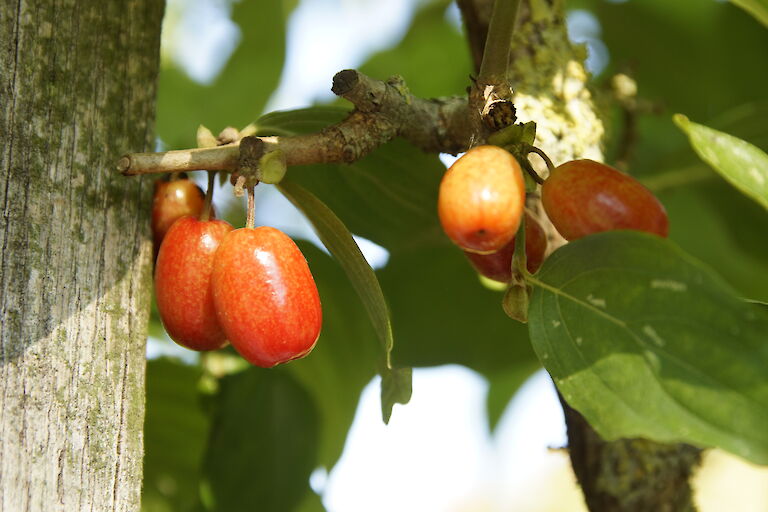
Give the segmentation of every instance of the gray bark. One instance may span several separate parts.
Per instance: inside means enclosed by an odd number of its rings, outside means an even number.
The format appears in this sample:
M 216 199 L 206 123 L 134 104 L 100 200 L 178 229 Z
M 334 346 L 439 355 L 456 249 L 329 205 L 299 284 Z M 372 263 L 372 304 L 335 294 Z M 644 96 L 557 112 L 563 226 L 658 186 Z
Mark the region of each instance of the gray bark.
M 145 350 L 150 284 L 151 249 L 148 231 L 149 180 L 125 180 L 113 168 L 122 152 L 151 147 L 163 1 L 154 0 L 5 0 L 0 8 L 0 293 L 0 511 L 136 510 L 140 507 Z

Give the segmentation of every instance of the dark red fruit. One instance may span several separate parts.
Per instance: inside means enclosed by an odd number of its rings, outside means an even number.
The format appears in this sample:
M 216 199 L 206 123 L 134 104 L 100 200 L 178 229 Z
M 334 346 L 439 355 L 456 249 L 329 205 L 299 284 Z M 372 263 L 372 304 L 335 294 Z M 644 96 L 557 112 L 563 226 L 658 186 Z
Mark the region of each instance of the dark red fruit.
M 444 175 L 439 189 L 438 214 L 443 228 L 448 237 L 463 250 L 478 253 L 490 253 L 500 250 L 513 238 L 520 224 L 525 200 L 525 186 L 520 165 L 510 153 L 498 146 L 479 146 L 471 149 L 455 162 Z
M 232 346 L 247 360 L 256 366 L 269 367 L 305 356 L 312 350 L 318 338 L 322 322 L 322 314 L 318 291 L 304 256 L 293 241 L 279 230 L 269 227 L 236 229 L 227 235 L 216 253 L 212 278 L 214 298 L 218 319 Z
M 194 217 L 186 216 L 176 221 L 168 231 L 160 247 L 155 269 L 155 289 L 158 309 L 164 326 L 170 337 L 179 344 L 194 350 L 215 350 L 226 344 L 226 337 L 219 323 L 215 313 L 211 283 L 214 255 L 225 235 L 233 229 L 229 223 L 219 220 L 201 221 Z
M 512 277 L 511 267 L 515 244 L 514 238 L 499 251 L 489 254 L 477 254 L 464 251 L 466 255 L 478 273 L 490 279 L 506 283 L 510 281 Z M 547 246 L 547 237 L 540 225 L 531 215 L 525 214 L 526 267 L 530 273 L 535 273 L 542 264 Z
M 200 187 L 185 177 L 171 181 L 161 180 L 155 181 L 151 222 L 154 244 L 158 248 L 171 225 L 178 219 L 186 215 L 198 217 L 203 210 L 205 199 L 205 195 Z
M 568 240 L 574 240 L 590 234 L 604 231 L 626 229 L 643 231 L 664 237 L 668 236 L 668 219 L 664 207 L 652 193 L 635 179 L 607 165 L 590 160 L 574 160 L 566 163 L 554 169 L 542 187 L 542 203 L 549 218 L 561 235 Z

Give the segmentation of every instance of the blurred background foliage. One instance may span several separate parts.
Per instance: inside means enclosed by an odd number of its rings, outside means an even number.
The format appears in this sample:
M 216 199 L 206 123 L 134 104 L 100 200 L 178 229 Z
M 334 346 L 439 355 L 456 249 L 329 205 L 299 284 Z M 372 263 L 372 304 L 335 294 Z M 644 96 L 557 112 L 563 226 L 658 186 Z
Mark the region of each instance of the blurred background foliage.
M 316 350 L 307 358 L 270 372 L 226 361 L 237 356 L 231 350 L 216 358 L 156 358 L 148 361 L 145 472 L 143 509 L 148 512 L 213 510 L 322 511 L 324 506 L 309 486 L 309 475 L 317 466 L 330 470 L 339 458 L 363 388 L 374 377 L 378 341 L 360 303 L 339 267 L 325 252 L 308 243 L 301 243 L 323 300 L 325 322 Z M 640 1 L 568 0 L 570 36 L 589 49 L 595 94 L 606 96 L 611 77 L 620 72 L 635 78 L 644 109 L 636 112 L 637 132 L 628 168 L 659 195 L 671 217 L 671 238 L 690 253 L 709 264 L 746 297 L 768 302 L 768 217 L 760 207 L 734 190 L 697 158 L 671 118 L 676 111 L 768 150 L 768 64 L 768 31 L 745 12 L 727 2 L 712 0 L 644 0 Z M 350 166 L 324 165 L 291 169 L 289 175 L 329 205 L 354 233 L 381 245 L 390 253 L 388 261 L 377 273 L 391 310 L 395 339 L 394 359 L 398 365 L 424 367 L 453 363 L 470 367 L 488 379 L 488 419 L 493 426 L 517 389 L 539 366 L 528 341 L 526 328 L 508 319 L 500 309 L 501 293 L 482 286 L 468 263 L 441 233 L 435 213 L 437 186 L 445 168 L 436 155 L 426 155 L 398 140 Z M 196 126 L 204 124 L 216 132 L 228 125 L 241 127 L 256 120 L 262 132 L 291 133 L 313 131 L 339 118 L 349 106 L 329 97 L 334 106 L 262 117 L 283 77 L 289 21 L 297 5 L 312 0 L 200 0 L 185 2 L 170 2 L 166 19 L 157 113 L 157 134 L 162 148 L 193 147 Z M 387 47 L 369 56 L 358 68 L 376 79 L 401 74 L 414 94 L 424 96 L 464 94 L 471 70 L 468 51 L 447 0 L 413 0 L 416 7 L 409 29 Z M 224 30 L 235 35 L 210 59 L 221 71 L 196 78 L 176 55 L 185 37 L 205 37 L 207 9 L 216 9 L 231 20 Z M 616 157 L 624 126 L 620 106 L 601 100 L 611 136 L 606 142 L 608 163 Z M 242 206 L 220 192 L 216 208 L 237 226 L 243 224 Z M 169 344 L 154 313 L 151 328 L 155 344 Z M 198 25 L 185 21 L 185 10 L 199 9 Z M 357 0 L 323 2 L 330 9 L 341 9 Z

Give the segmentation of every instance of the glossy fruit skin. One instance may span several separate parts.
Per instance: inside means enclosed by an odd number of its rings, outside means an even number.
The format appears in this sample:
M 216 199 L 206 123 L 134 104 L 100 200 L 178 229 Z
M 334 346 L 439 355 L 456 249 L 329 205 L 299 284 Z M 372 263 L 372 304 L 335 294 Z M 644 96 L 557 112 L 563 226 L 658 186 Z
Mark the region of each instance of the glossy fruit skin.
M 438 214 L 445 233 L 453 242 L 465 251 L 486 254 L 500 250 L 513 238 L 519 226 L 525 202 L 525 186 L 520 165 L 509 152 L 496 146 L 478 146 L 471 149 L 456 161 L 445 174 L 440 185 L 438 201 Z
M 313 349 L 320 333 L 322 322 L 322 313 L 318 291 L 305 258 L 292 239 L 279 230 L 269 227 L 236 229 L 227 235 L 216 253 L 212 278 L 214 301 L 219 321 L 233 347 L 247 360 L 256 366 L 269 367 L 305 356 Z
M 515 245 L 515 237 L 498 252 L 487 254 L 478 254 L 465 251 L 465 254 L 478 273 L 490 279 L 506 283 L 512 279 L 512 261 Z M 542 264 L 547 247 L 547 240 L 545 232 L 539 223 L 527 213 L 525 218 L 526 262 L 527 270 L 532 274 L 536 272 Z
M 215 311 L 211 284 L 214 256 L 221 242 L 233 228 L 229 223 L 221 220 L 200 221 L 196 217 L 186 216 L 179 219 L 171 226 L 161 244 L 155 268 L 155 290 L 158 309 L 164 326 L 170 337 L 180 345 L 199 351 L 219 349 L 226 344 L 226 337 L 218 321 Z
M 155 182 L 154 189 L 151 223 L 155 247 L 158 248 L 171 225 L 178 219 L 188 214 L 198 218 L 203 209 L 205 201 L 205 195 L 201 188 L 185 176 L 173 181 L 159 180 Z
M 574 160 L 555 168 L 542 187 L 542 203 L 549 218 L 560 234 L 567 240 L 574 240 L 590 234 L 612 230 L 628 229 L 643 231 L 664 237 L 668 236 L 668 218 L 664 207 L 654 195 L 637 180 L 607 165 L 590 160 Z

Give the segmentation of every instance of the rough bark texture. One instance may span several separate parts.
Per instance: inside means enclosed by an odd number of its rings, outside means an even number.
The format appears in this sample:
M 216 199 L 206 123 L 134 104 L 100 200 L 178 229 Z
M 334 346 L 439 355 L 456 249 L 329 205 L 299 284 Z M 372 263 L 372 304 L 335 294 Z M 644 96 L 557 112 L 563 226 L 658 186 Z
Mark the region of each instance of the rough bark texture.
M 127 181 L 111 169 L 122 150 L 151 146 L 163 1 L 154 0 L 8 0 L 0 5 L 0 280 L 0 511 L 139 510 L 140 504 L 145 347 L 150 281 L 151 249 L 148 232 L 149 179 Z
M 568 430 L 570 452 L 573 468 L 582 487 L 588 507 L 591 511 L 644 512 L 692 512 L 696 509 L 689 480 L 700 459 L 701 450 L 690 445 L 657 443 L 643 439 L 625 439 L 605 443 L 578 412 L 562 402 Z
M 587 87 L 588 75 L 583 65 L 585 53 L 583 48 L 572 46 L 567 37 L 564 0 L 529 0 L 522 2 L 513 42 L 508 76 L 519 121 L 537 121 L 536 144 L 543 149 L 557 165 L 576 158 L 588 158 L 601 161 L 603 157 L 601 144 L 605 131 L 590 91 Z M 639 439 L 607 442 L 600 438 L 579 413 L 564 404 L 568 426 L 569 446 L 572 463 L 590 510 L 594 512 L 657 511 L 689 511 L 694 510 L 688 478 L 699 460 L 698 450 L 687 445 L 667 445 Z M 565 242 L 542 214 L 540 202 L 534 195 L 527 204 L 541 220 L 550 240 L 549 251 L 554 250 Z M 463 4 L 476 3 L 476 12 L 481 12 L 486 0 L 464 0 Z M 541 162 L 533 162 L 540 174 L 546 177 L 547 171 Z M 467 29 L 472 30 L 473 24 L 468 20 Z M 471 8 L 462 6 L 463 13 Z M 470 37 L 470 42 L 481 39 Z

